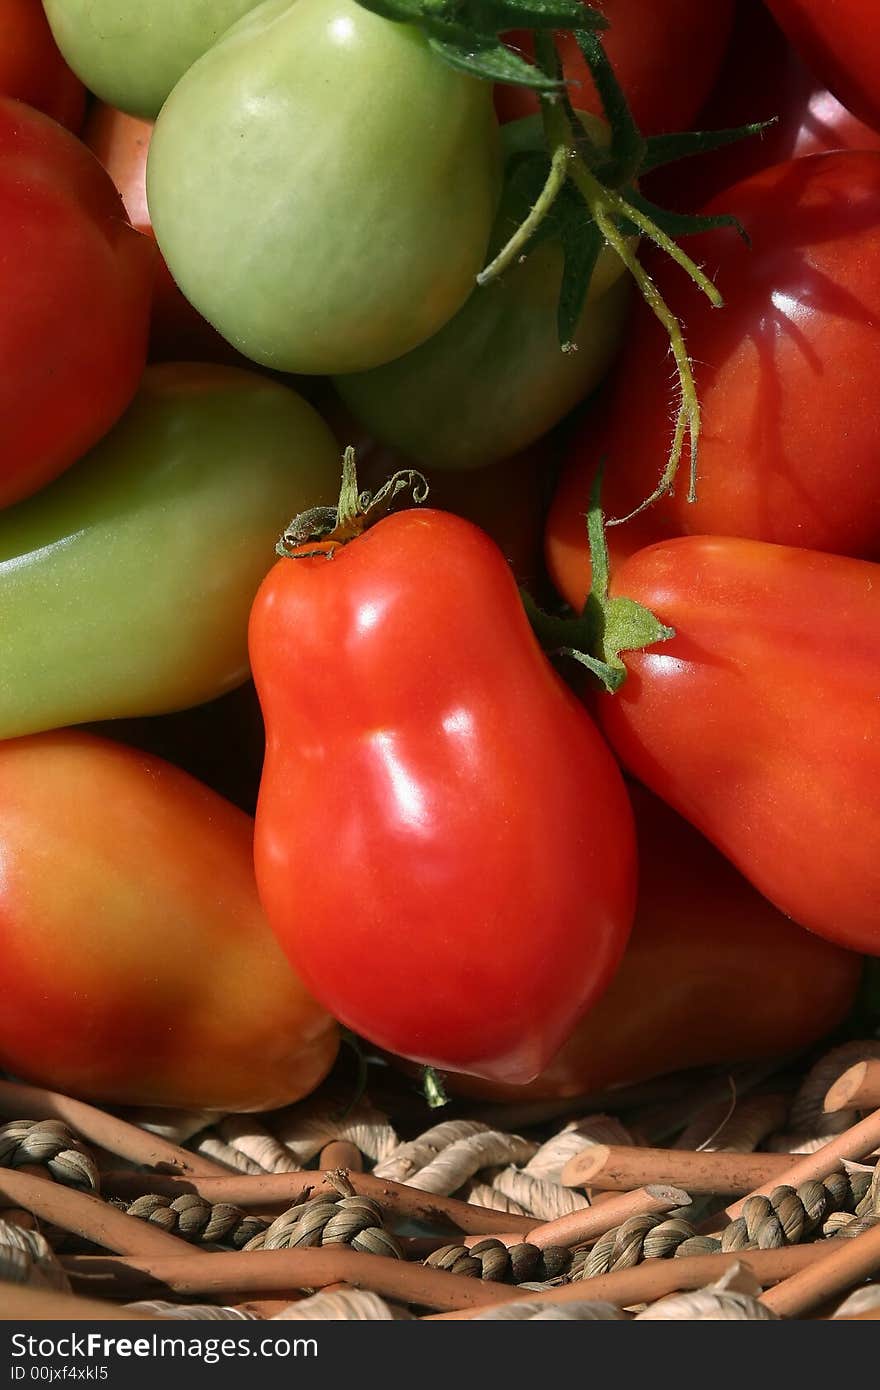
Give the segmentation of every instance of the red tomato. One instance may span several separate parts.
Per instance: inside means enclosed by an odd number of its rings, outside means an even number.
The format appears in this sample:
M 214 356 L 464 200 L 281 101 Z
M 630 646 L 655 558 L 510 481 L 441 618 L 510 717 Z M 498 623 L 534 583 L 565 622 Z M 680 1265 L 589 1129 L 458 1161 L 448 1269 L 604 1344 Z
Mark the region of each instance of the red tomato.
M 759 0 L 740 0 L 736 14 L 733 36 L 719 77 L 708 102 L 699 113 L 699 128 L 711 130 L 741 126 L 756 121 L 775 119 L 775 124 L 761 134 L 715 152 L 677 162 L 646 177 L 641 183 L 647 195 L 662 206 L 677 207 L 688 213 L 745 177 L 791 158 L 843 149 L 880 149 L 880 133 L 856 119 L 806 67 Z
M 85 89 L 64 61 L 56 45 L 39 0 L 0 0 L 0 95 L 13 97 L 39 109 L 74 132 L 80 128 L 85 108 Z
M 880 757 L 880 566 L 868 562 L 734 538 L 687 537 L 655 545 L 631 557 L 621 568 L 611 588 L 650 607 L 677 635 L 654 649 L 626 654 L 628 678 L 617 695 L 599 700 L 602 725 L 624 765 L 705 834 L 769 900 L 803 926 L 850 949 L 880 955 Z
M 44 115 L 14 100 L 0 97 L 0 301 L 4 307 L 0 327 L 0 507 L 33 493 L 79 458 L 110 429 L 131 400 L 143 371 L 156 252 L 153 245 L 130 226 L 116 188 L 89 151 L 74 137 Z
M 817 74 L 840 101 L 864 121 L 880 130 L 880 9 L 875 0 L 767 0 L 768 6 L 794 45 Z
M 602 34 L 603 44 L 641 130 L 649 134 L 687 129 L 709 93 L 724 52 L 732 23 L 733 0 L 593 0 L 592 7 L 606 16 L 611 26 Z M 563 35 L 559 41 L 564 73 L 571 84 L 570 93 L 575 108 L 603 115 L 603 109 L 586 64 L 572 35 Z M 496 109 L 501 121 L 512 120 L 539 110 L 537 96 L 524 87 L 499 85 L 496 90 Z M 518 31 L 509 36 L 511 46 L 531 57 L 534 51 L 530 34 Z
M 124 113 L 103 103 L 94 102 L 83 132 L 83 139 L 110 175 L 121 195 L 130 220 L 137 230 L 155 239 L 147 203 L 145 179 L 147 157 L 154 123 Z M 154 361 L 206 360 L 237 364 L 245 360 L 202 317 L 177 287 L 163 258 L 157 253 L 158 266 L 152 308 L 149 357 Z
M 472 524 L 444 512 L 412 510 L 388 517 L 333 555 L 281 560 L 270 572 L 257 597 L 251 618 L 250 657 L 267 727 L 267 752 L 257 811 L 255 858 L 260 893 L 272 926 L 306 984 L 335 1016 L 375 1044 L 422 1062 L 516 1082 L 531 1080 L 553 1055 L 582 1011 L 604 990 L 619 960 L 632 922 L 635 871 L 632 817 L 622 778 L 592 721 L 543 656 L 525 617 L 514 580 L 498 548 Z
M 875 384 L 880 354 L 880 153 L 850 151 L 798 159 L 766 170 L 722 194 L 710 210 L 728 209 L 741 218 L 753 240 L 750 248 L 729 228 L 694 239 L 691 251 L 713 274 L 727 302 L 714 310 L 674 265 L 652 262 L 656 281 L 685 326 L 702 412 L 697 503 L 687 503 L 686 459 L 674 492 L 627 524 L 609 529 L 609 547 L 617 560 L 656 540 L 685 533 L 735 535 L 865 557 L 880 556 L 880 397 Z M 625 516 L 652 492 L 663 468 L 672 433 L 668 340 L 651 312 L 639 305 L 608 403 L 600 417 L 587 416 L 576 438 L 549 518 L 547 560 L 560 591 L 573 603 L 580 603 L 589 583 L 583 516 L 592 475 L 599 458 L 607 460 L 604 504 L 609 517 Z
M 109 1102 L 236 1110 L 266 1109 L 298 1100 L 321 1082 L 334 1060 L 338 1039 L 334 1023 L 311 999 L 282 956 L 260 907 L 252 870 L 252 820 L 190 777 L 161 760 L 79 732 L 65 731 L 0 742 L 0 802 L 2 806 L 0 900 L 0 1069 L 71 1094 Z
M 862 957 L 829 944 L 792 923 L 768 902 L 700 834 L 650 793 L 635 785 L 629 788 L 636 817 L 639 860 L 639 893 L 633 932 L 619 969 L 605 994 L 579 1023 L 565 1045 L 538 1078 L 526 1088 L 493 1086 L 472 1078 L 444 1077 L 449 1090 L 496 1099 L 545 1098 L 582 1095 L 696 1066 L 739 1063 L 803 1050 L 837 1026 L 852 1007 L 863 971 Z

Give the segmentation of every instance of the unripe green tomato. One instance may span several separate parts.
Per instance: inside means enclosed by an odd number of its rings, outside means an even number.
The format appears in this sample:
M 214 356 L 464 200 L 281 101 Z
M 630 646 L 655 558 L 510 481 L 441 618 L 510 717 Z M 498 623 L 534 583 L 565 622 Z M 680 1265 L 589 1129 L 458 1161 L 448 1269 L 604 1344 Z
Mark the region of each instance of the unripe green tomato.
M 131 408 L 100 445 L 47 489 L 0 514 L 0 630 L 4 639 L 0 670 L 0 738 L 94 720 L 165 712 L 201 703 L 241 684 L 248 677 L 247 624 L 252 598 L 275 558 L 273 544 L 292 515 L 311 505 L 336 501 L 340 463 L 334 437 L 314 410 L 288 387 L 235 367 L 165 364 L 150 368 Z
M 563 271 L 563 249 L 558 237 L 540 242 L 496 281 L 474 289 L 463 308 L 441 331 L 410 353 L 369 372 L 335 377 L 335 386 L 348 407 L 375 437 L 431 469 L 481 467 L 517 453 L 549 430 L 598 384 L 612 361 L 622 337 L 629 287 L 621 261 L 606 245 L 600 253 L 572 345 L 564 352 L 560 346 L 556 317 Z M 520 151 L 542 148 L 541 119 L 532 116 L 503 127 L 506 158 Z M 490 255 L 497 253 L 507 242 L 529 209 L 516 205 L 509 192 L 503 197 L 493 232 Z M 599 139 L 605 128 L 597 118 L 582 114 L 581 120 Z
M 260 0 L 42 0 L 56 42 L 70 66 L 90 90 L 107 103 L 148 120 L 154 118 L 174 85 L 205 50 L 217 41 L 230 25 L 258 4 Z
M 367 369 L 407 352 L 442 327 L 464 302 L 483 263 L 499 193 L 500 143 L 490 84 L 453 70 L 435 55 L 418 29 L 379 17 L 349 0 L 268 0 L 236 25 L 190 69 L 166 102 L 155 128 L 148 161 L 147 195 L 154 232 L 171 271 L 187 298 L 246 357 L 281 370 L 318 375 Z

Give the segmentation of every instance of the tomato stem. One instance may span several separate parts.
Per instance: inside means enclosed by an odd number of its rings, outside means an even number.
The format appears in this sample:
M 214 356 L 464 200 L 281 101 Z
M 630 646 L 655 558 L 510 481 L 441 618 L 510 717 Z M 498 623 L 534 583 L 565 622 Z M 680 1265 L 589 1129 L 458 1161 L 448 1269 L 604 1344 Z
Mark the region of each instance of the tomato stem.
M 664 469 L 653 493 L 626 517 L 613 519 L 607 524 L 618 524 L 641 512 L 673 487 L 686 440 L 690 440 L 688 501 L 696 501 L 697 460 L 700 431 L 700 409 L 690 360 L 679 320 L 671 311 L 619 225 L 629 223 L 674 259 L 716 308 L 722 304 L 721 295 L 702 269 L 659 227 L 652 217 L 614 188 L 607 187 L 588 166 L 578 142 L 566 101 L 541 93 L 540 104 L 551 164 L 563 168 L 581 195 L 588 212 L 609 247 L 616 253 L 638 286 L 641 295 L 667 332 L 678 376 L 680 396 L 673 439 Z M 561 66 L 555 38 L 549 33 L 535 34 L 536 58 L 549 76 L 559 75 Z
M 526 244 L 547 216 L 567 179 L 567 164 L 573 152 L 563 145 L 553 151 L 548 176 L 541 193 L 527 216 L 510 239 L 490 263 L 477 275 L 477 285 L 485 286 L 501 276 L 514 262 L 525 248 Z
M 368 528 L 390 512 L 402 492 L 409 491 L 413 505 L 420 505 L 428 498 L 429 486 L 423 474 L 413 469 L 401 470 L 392 475 L 375 493 L 358 491 L 355 449 L 349 445 L 344 451 L 341 487 L 337 507 L 313 507 L 292 518 L 276 545 L 276 553 L 283 558 L 301 559 L 322 556 L 332 558 L 336 548 L 357 538 Z M 305 548 L 319 542 L 320 549 Z
M 549 655 L 565 657 L 576 661 L 598 680 L 607 693 L 613 694 L 623 686 L 627 673 L 621 652 L 641 649 L 672 638 L 675 634 L 673 629 L 660 622 L 650 610 L 628 597 L 609 595 L 610 572 L 605 531 L 606 523 L 601 505 L 602 469 L 601 465 L 593 482 L 587 519 L 587 529 L 592 571 L 592 586 L 582 612 L 576 616 L 558 617 L 543 612 L 527 592 L 521 591 L 524 606 L 535 635 Z
M 329 538 L 344 543 L 361 533 L 363 515 L 358 487 L 355 449 L 349 445 L 344 452 L 342 478 L 336 514 L 336 524 Z

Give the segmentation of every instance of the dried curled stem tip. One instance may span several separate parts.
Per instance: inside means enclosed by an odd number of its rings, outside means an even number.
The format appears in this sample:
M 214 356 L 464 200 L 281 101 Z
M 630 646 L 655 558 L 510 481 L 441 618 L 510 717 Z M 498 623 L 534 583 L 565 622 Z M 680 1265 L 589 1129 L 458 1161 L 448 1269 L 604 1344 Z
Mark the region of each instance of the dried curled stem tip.
M 337 507 L 320 506 L 308 509 L 291 520 L 276 545 L 276 553 L 283 558 L 303 559 L 318 556 L 332 557 L 336 548 L 353 540 L 389 513 L 403 493 L 410 493 L 412 505 L 421 505 L 428 499 L 429 485 L 423 474 L 414 469 L 398 470 L 374 493 L 358 490 L 355 450 L 349 445 L 344 451 L 341 489 Z M 308 549 L 313 545 L 320 546 L 318 550 Z

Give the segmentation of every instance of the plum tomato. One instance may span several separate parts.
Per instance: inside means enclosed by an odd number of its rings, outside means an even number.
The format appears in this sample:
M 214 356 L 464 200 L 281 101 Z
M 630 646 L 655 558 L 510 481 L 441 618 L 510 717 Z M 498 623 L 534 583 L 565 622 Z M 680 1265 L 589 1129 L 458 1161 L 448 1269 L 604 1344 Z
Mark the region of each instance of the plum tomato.
M 450 1091 L 500 1100 L 581 1096 L 688 1068 L 741 1063 L 803 1050 L 836 1028 L 852 1006 L 863 974 L 863 958 L 804 931 L 770 904 L 700 833 L 642 786 L 629 785 L 636 821 L 639 859 L 639 893 L 632 935 L 620 966 L 606 992 L 575 1027 L 573 1034 L 537 1079 L 526 1087 L 502 1087 L 462 1076 L 443 1078 Z
M 626 944 L 634 904 L 635 856 L 632 815 L 621 775 L 593 722 L 547 661 L 529 627 L 517 588 L 500 551 L 478 527 L 448 513 L 427 509 L 394 513 L 326 557 L 327 544 L 306 543 L 272 568 L 255 601 L 250 628 L 251 663 L 266 723 L 267 750 L 257 809 L 255 857 L 259 890 L 271 924 L 306 985 L 335 1017 L 378 1046 L 418 1061 L 512 1082 L 528 1082 L 546 1065 L 584 1011 L 606 987 Z
M 2 804 L 0 902 L 0 1067 L 31 1082 L 103 1102 L 233 1110 L 268 1109 L 301 1099 L 318 1085 L 332 1065 L 339 1041 L 335 1024 L 308 994 L 282 955 L 259 905 L 252 864 L 252 820 L 182 771 L 159 759 L 81 732 L 64 731 L 0 742 L 0 797 Z
M 616 695 L 599 697 L 600 723 L 624 765 L 707 836 L 769 900 L 801 926 L 852 950 L 880 956 L 880 704 L 876 690 L 880 663 L 880 565 L 851 558 L 737 538 L 690 536 L 656 544 L 631 556 L 612 579 L 612 590 L 645 605 L 676 631 L 671 641 L 625 655 L 628 677 Z
M 729 227 L 693 239 L 694 254 L 711 268 L 726 304 L 714 310 L 673 264 L 654 263 L 655 278 L 668 303 L 684 320 L 702 414 L 696 503 L 688 502 L 685 482 L 625 524 L 608 528 L 612 559 L 620 559 L 654 541 L 681 534 L 731 535 L 867 558 L 880 557 L 880 401 L 875 380 L 880 341 L 880 152 L 844 151 L 794 159 L 756 174 L 720 195 L 707 210 L 736 213 L 751 238 L 749 246 Z M 588 589 L 589 566 L 583 517 L 598 460 L 605 459 L 603 503 L 610 518 L 625 517 L 651 495 L 663 469 L 672 433 L 667 336 L 646 306 L 639 304 L 603 410 L 585 418 L 573 440 L 548 525 L 547 556 L 554 581 L 571 604 L 579 605 Z
M 116 188 L 95 157 L 74 136 L 44 114 L 11 98 L 0 97 L 0 370 L 0 508 L 30 495 L 71 465 L 113 425 L 134 396 L 144 365 L 157 254 L 155 246 L 131 226 Z

